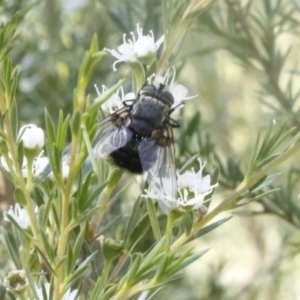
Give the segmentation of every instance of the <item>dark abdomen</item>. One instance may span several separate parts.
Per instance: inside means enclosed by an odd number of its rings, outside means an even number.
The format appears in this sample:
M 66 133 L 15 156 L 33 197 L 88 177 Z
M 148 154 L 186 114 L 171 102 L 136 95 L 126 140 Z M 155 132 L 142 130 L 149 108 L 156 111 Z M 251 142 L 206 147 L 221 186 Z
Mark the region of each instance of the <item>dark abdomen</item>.
M 124 146 L 115 151 L 110 154 L 110 157 L 115 165 L 121 168 L 123 168 L 134 174 L 139 174 L 143 173 L 142 165 L 141 162 L 138 150 L 138 147 L 139 141 L 131 140 Z

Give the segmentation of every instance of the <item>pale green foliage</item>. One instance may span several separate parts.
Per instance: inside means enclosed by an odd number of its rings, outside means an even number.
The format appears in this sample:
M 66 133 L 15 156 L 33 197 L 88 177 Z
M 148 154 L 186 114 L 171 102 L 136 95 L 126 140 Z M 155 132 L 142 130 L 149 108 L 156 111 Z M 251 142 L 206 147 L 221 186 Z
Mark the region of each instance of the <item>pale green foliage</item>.
M 0 29 L 1 92 L 0 97 L 0 150 L 9 167 L 0 166 L 1 170 L 14 185 L 14 200 L 25 209 L 31 224 L 30 228 L 24 229 L 9 215 L 10 226 L 1 226 L 1 239 L 9 256 L 10 265 L 1 260 L 0 285 L 8 273 L 13 263 L 18 270 L 24 269 L 28 278 L 26 298 L 61 299 L 73 290 L 77 291 L 76 299 L 135 299 L 145 291 L 150 291 L 146 299 L 154 298 L 169 285 L 177 287 L 184 268 L 200 259 L 205 260 L 206 246 L 199 251 L 194 250 L 197 241 L 213 234 L 215 229 L 223 226 L 231 217 L 218 215 L 243 206 L 241 213 L 250 215 L 270 213 L 286 221 L 298 230 L 300 226 L 300 210 L 297 200 L 300 172 L 297 164 L 289 170 L 285 165 L 289 158 L 298 156 L 300 148 L 298 131 L 300 127 L 298 72 L 292 45 L 281 47 L 280 38 L 299 32 L 299 3 L 290 0 L 236 1 L 161 1 L 137 1 L 134 5 L 129 1 L 112 1 L 108 4 L 88 2 L 81 8 L 63 8 L 55 1 L 47 1 L 43 4 L 28 5 L 13 4 L 2 10 L 9 20 Z M 113 73 L 111 60 L 101 48 L 105 47 L 116 49 L 121 42 L 123 33 L 133 31 L 137 22 L 143 22 L 144 34 L 153 29 L 156 38 L 165 33 L 165 42 L 148 68 L 148 74 L 161 72 L 163 75 L 171 64 L 177 66 L 183 79 L 196 91 L 195 82 L 203 80 L 201 73 L 206 64 L 198 61 L 221 49 L 227 51 L 256 84 L 255 100 L 269 107 L 268 117 L 258 116 L 262 122 L 256 137 L 250 136 L 246 151 L 239 153 L 241 159 L 236 159 L 236 147 L 229 153 L 223 149 L 231 143 L 230 136 L 223 146 L 221 133 L 213 132 L 212 125 L 221 130 L 225 130 L 223 102 L 217 103 L 213 89 L 220 89 L 219 98 L 228 101 L 226 109 L 231 106 L 230 95 L 222 95 L 222 86 L 213 81 L 206 94 L 201 91 L 201 107 L 196 109 L 197 99 L 186 103 L 186 115 L 180 110 L 182 127 L 176 132 L 176 163 L 180 174 L 193 167 L 198 168 L 197 159 L 199 155 L 207 161 L 212 184 L 219 183 L 219 188 L 205 198 L 205 207 L 197 212 L 177 210 L 168 216 L 163 215 L 154 201 L 140 197 L 145 186 L 132 181 L 119 170 L 94 157 L 93 145 L 98 136 L 97 123 L 103 116 L 100 106 L 123 84 L 130 91 L 138 91 L 146 78 L 140 65 L 118 64 L 118 72 Z M 18 132 L 23 122 L 28 119 L 45 124 L 46 140 L 46 154 L 49 160 L 49 166 L 36 177 L 31 171 L 25 179 L 22 174 L 25 153 L 30 171 L 34 156 L 24 150 Z M 217 283 L 220 266 L 211 271 L 210 284 L 206 291 L 194 297 L 204 299 L 232 299 L 244 294 L 242 290 L 226 292 Z M 212 97 L 211 105 L 217 117 L 210 122 L 200 114 L 203 105 L 209 111 L 203 102 L 208 94 Z M 93 83 L 105 84 L 112 87 L 94 101 Z M 10 289 L 6 290 L 1 285 L 0 299 L 15 299 L 17 294 Z M 40 20 L 39 26 L 32 26 L 25 18 L 36 18 L 43 9 L 47 18 Z M 67 151 L 69 159 L 68 174 L 64 176 L 62 159 Z M 197 77 L 193 79 L 184 68 L 190 68 L 194 61 Z M 205 39 L 201 43 L 192 43 L 195 32 Z M 21 37 L 29 29 L 34 29 L 34 36 Z M 251 202 L 258 202 L 259 211 L 252 211 Z M 85 17 L 86 27 L 74 21 Z M 28 77 L 30 84 L 29 91 L 24 87 Z M 257 292 L 248 288 L 250 297 Z M 176 299 L 176 292 L 166 291 Z M 103 21 L 109 15 L 110 24 Z M 57 56 L 51 57 L 52 49 Z M 220 201 L 215 201 L 214 192 Z M 51 47 L 45 46 L 51 40 Z M 4 249 L 0 247 L 1 257 Z M 235 121 L 236 115 L 230 114 Z

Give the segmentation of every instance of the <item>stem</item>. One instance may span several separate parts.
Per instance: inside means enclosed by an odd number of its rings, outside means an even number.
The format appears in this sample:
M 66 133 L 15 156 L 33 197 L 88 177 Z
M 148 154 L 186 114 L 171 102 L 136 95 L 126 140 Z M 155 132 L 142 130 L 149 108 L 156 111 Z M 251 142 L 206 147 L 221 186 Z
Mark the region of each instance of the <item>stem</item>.
M 129 289 L 128 290 L 117 293 L 118 294 L 110 299 L 113 300 L 126 300 L 130 298 L 136 294 L 143 291 L 148 290 L 155 286 L 155 284 L 151 282 L 148 282 L 142 281 L 133 286 Z
M 109 283 L 115 282 L 114 281 L 115 279 L 120 270 L 130 254 L 130 252 L 124 251 L 124 252 L 120 258 L 119 258 L 118 262 L 114 268 L 114 269 L 109 279 Z
M 22 173 L 22 166 L 19 166 L 17 153 L 12 131 L 10 124 L 10 117 L 4 119 L 4 126 L 6 134 L 6 139 L 8 151 L 11 156 L 7 155 L 5 158 L 9 167 L 10 172 L 14 179 L 16 186 L 20 188 L 25 196 L 26 202 L 26 210 L 29 217 L 33 235 L 34 237 L 34 242 L 35 246 L 39 248 L 42 253 L 46 253 L 44 246 L 37 223 L 37 219 L 35 214 L 33 202 L 30 195 L 32 187 L 31 180 L 32 182 L 32 159 L 30 164 L 30 160 L 29 158 L 28 171 L 28 177 L 30 177 L 26 180 L 30 182 L 26 185 Z M 39 260 L 42 266 L 43 262 L 43 258 L 39 255 Z M 12 163 L 10 161 L 11 158 Z
M 107 285 L 108 275 L 111 267 L 112 261 L 113 260 L 106 260 L 105 263 L 103 270 L 102 269 L 101 280 L 100 284 L 103 288 Z
M 165 42 L 165 45 L 164 50 L 158 62 L 157 66 L 157 70 L 159 73 L 163 73 L 164 69 L 166 68 L 168 64 L 167 65 L 168 60 L 172 53 L 176 45 L 185 32 L 188 27 L 190 23 L 190 22 L 185 19 L 181 21 L 181 22 L 174 31 L 174 33 L 171 37 L 171 38 L 167 45 Z
M 88 238 L 89 244 L 93 241 L 103 216 L 107 209 L 109 199 L 113 189 L 114 189 L 116 185 L 120 179 L 122 174 L 121 170 L 116 168 L 112 168 L 108 180 L 108 182 L 106 186 L 102 192 L 98 200 L 97 206 L 100 205 L 99 209 L 95 212 L 90 223 L 89 228 L 89 234 Z
M 135 94 L 137 95 L 139 91 L 144 84 L 147 78 L 146 79 L 147 74 L 145 74 L 144 69 L 142 65 L 139 64 L 137 65 L 132 66 L 133 72 L 134 70 L 135 86 Z
M 76 162 L 77 146 L 79 142 L 79 135 L 74 135 L 72 140 L 70 158 L 70 167 L 69 176 L 66 184 L 63 188 L 62 195 L 62 209 L 60 229 L 60 237 L 58 241 L 57 260 L 58 266 L 56 271 L 56 275 L 54 281 L 54 299 L 59 300 L 64 292 L 63 279 L 64 276 L 63 271 L 63 264 L 60 263 L 65 255 L 68 239 L 69 230 L 68 230 L 70 201 L 71 197 L 71 193 L 73 182 L 79 166 Z
M 171 213 L 168 217 L 167 221 L 166 230 L 166 245 L 167 253 L 170 252 L 170 249 L 172 241 L 172 230 L 175 219 L 171 216 L 173 215 Z
M 0 108 L 1 114 L 5 114 L 4 113 L 6 109 L 5 97 L 4 97 L 3 93 L 2 84 L 0 84 Z
M 263 200 L 260 200 L 259 203 L 263 206 L 265 214 L 266 213 L 268 213 L 273 214 L 284 220 L 290 224 L 292 225 L 299 230 L 300 230 L 300 225 L 291 217 L 286 213 L 281 213 L 276 210 L 270 205 Z
M 255 174 L 249 177 L 244 179 L 242 183 L 227 196 L 218 206 L 200 220 L 194 224 L 193 228 L 189 234 L 184 233 L 172 244 L 171 249 L 174 250 L 178 248 L 184 244 L 200 229 L 210 221 L 216 216 L 222 212 L 230 208 L 231 205 L 234 204 L 239 195 L 243 192 L 249 187 L 251 186 L 269 173 L 283 162 L 295 154 L 300 153 L 300 143 L 293 146 L 280 156 L 268 164 L 261 170 Z

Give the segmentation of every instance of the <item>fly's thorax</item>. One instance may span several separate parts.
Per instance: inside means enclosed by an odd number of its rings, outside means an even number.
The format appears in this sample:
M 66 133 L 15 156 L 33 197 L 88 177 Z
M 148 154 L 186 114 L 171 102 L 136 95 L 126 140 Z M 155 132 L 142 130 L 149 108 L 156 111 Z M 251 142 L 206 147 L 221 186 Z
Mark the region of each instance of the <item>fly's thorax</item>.
M 134 105 L 131 112 L 131 116 L 132 124 L 135 130 L 140 133 L 145 134 L 150 134 L 154 130 L 162 127 L 168 113 L 169 107 L 161 101 L 157 99 L 150 96 L 141 95 Z
M 146 96 L 150 96 L 154 98 L 158 99 L 163 103 L 170 108 L 174 103 L 174 98 L 173 96 L 166 85 L 159 83 L 155 85 L 153 84 L 145 84 L 141 89 L 139 93 L 139 96 L 145 95 Z

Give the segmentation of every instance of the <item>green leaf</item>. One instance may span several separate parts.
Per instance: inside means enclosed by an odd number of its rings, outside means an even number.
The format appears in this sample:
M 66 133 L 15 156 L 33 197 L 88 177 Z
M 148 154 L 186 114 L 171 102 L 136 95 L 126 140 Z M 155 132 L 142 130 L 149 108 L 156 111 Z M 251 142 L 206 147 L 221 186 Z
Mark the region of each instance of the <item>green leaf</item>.
M 150 226 L 150 222 L 149 215 L 147 214 L 145 214 L 141 219 L 135 226 L 128 238 L 129 239 L 125 240 L 126 244 L 124 242 L 125 247 L 124 247 L 129 253 L 131 250 L 137 243 L 146 233 L 148 230 Z
M 78 202 L 78 207 L 81 212 L 83 212 L 90 207 L 90 206 L 97 198 L 102 192 L 106 186 L 107 184 L 107 182 L 97 187 L 97 189 L 93 192 L 89 194 L 91 195 L 87 198 L 79 197 Z
M 39 187 L 36 187 L 33 191 L 33 195 L 34 195 L 33 197 L 37 205 L 40 207 L 44 204 L 44 195 Z
M 18 229 L 20 236 L 21 239 L 22 237 L 23 236 L 29 240 L 31 240 L 33 237 L 30 232 L 20 226 L 21 225 L 17 222 L 16 221 L 11 215 L 7 214 L 6 216 L 16 229 Z M 13 232 L 16 234 L 16 231 Z
M 85 116 L 88 117 L 88 116 L 96 111 L 97 112 L 102 104 L 108 100 L 118 89 L 122 84 L 124 81 L 125 80 L 121 80 L 111 88 L 107 90 L 104 94 L 101 95 L 96 98 L 94 103 L 89 107 L 87 109 Z
M 197 260 L 205 254 L 210 249 L 206 249 L 206 250 L 201 251 L 193 254 L 191 255 L 178 265 L 174 268 L 171 267 L 171 268 L 167 270 L 167 272 L 168 276 L 169 276 L 178 272 L 191 264 L 195 261 Z
M 79 211 L 83 211 L 82 206 L 84 206 L 86 201 L 88 198 L 90 193 L 91 181 L 93 174 L 92 172 L 89 172 L 86 177 L 84 181 L 83 180 L 80 175 L 79 182 L 81 183 L 78 187 L 76 198 L 78 206 Z
M 231 216 L 229 217 L 227 217 L 220 220 L 203 228 L 202 228 L 187 241 L 188 242 L 189 242 L 202 236 L 211 231 L 215 229 L 232 218 Z
M 74 273 L 67 277 L 69 278 L 66 279 L 67 285 L 68 287 L 72 285 L 75 281 L 79 279 L 88 268 L 93 259 L 97 253 L 98 252 L 94 252 L 85 259 L 79 266 Z
M 230 208 L 230 209 L 234 209 L 248 204 L 255 201 L 259 200 L 266 197 L 267 196 L 276 192 L 280 191 L 280 188 L 275 188 L 277 189 L 271 189 L 271 190 L 260 194 L 252 198 L 248 199 L 245 200 L 247 201 L 243 201 L 239 202 L 231 207 Z M 238 214 L 240 213 L 235 213 Z
M 18 20 L 20 13 L 18 12 L 3 26 L 2 24 L 0 27 L 0 62 L 3 60 L 8 53 L 11 47 L 10 47 L 9 43 L 11 43 L 14 37 L 17 27 Z
M 43 259 L 43 263 L 45 266 L 49 271 L 50 272 L 53 274 L 55 274 L 55 271 L 53 269 L 51 264 L 49 263 L 48 258 L 43 251 L 41 251 L 37 246 L 36 249 L 38 251 L 40 255 Z M 61 263 L 65 260 L 63 259 L 60 263 Z
M 98 238 L 97 237 L 102 235 L 109 229 L 114 225 L 123 219 L 123 217 L 124 216 L 120 215 L 114 218 L 104 226 L 100 228 L 100 229 L 96 237 L 94 238 Z
M 220 168 L 218 165 L 214 170 L 214 171 L 211 177 L 211 185 L 217 184 L 218 182 L 219 177 L 220 173 Z M 205 196 L 204 201 L 212 198 L 215 192 L 215 190 L 214 188 L 210 194 Z M 207 201 L 206 207 L 207 205 L 207 209 L 210 205 L 211 201 L 210 201 L 208 203 Z
M 268 186 L 282 174 L 280 173 L 277 173 L 267 176 L 264 177 L 260 180 L 253 186 L 250 189 L 251 192 L 256 192 Z
M 141 216 L 141 212 L 143 211 L 145 201 L 140 196 L 135 203 L 130 217 L 128 222 L 125 234 L 124 240 L 124 244 L 127 244 L 129 239 Z
M 157 288 L 151 295 L 148 295 L 147 300 L 152 300 L 159 299 L 155 296 L 157 296 L 159 292 L 163 289 L 163 287 L 159 287 L 161 288 Z
M 139 254 L 135 255 L 135 258 L 133 262 L 125 276 L 125 285 L 130 285 L 130 284 L 135 282 L 135 275 L 137 272 L 139 268 L 143 257 L 141 253 L 137 253 Z
M 159 282 L 163 280 L 167 276 L 166 271 L 170 263 L 172 262 L 173 258 L 174 258 L 172 253 L 166 253 L 162 258 L 160 261 L 160 264 L 159 264 L 154 277 L 154 281 Z
M 3 243 L 6 247 L 11 259 L 12 259 L 17 269 L 22 269 L 22 265 L 19 253 L 19 249 L 20 245 L 19 244 L 16 240 L 14 235 L 10 233 L 9 233 L 2 227 L 0 228 L 1 232 L 1 238 Z
M 44 231 L 41 231 L 40 234 L 42 238 L 43 244 L 47 254 L 47 260 L 50 260 L 51 263 L 54 263 L 55 259 L 55 250 L 51 244 L 50 246 L 51 241 L 49 241 L 49 238 Z
M 54 125 L 50 116 L 47 110 L 45 108 L 45 120 L 47 132 L 47 136 L 50 144 L 52 144 L 56 143 L 56 135 L 54 127 Z
M 156 266 L 157 262 L 159 262 L 165 255 L 165 246 L 166 236 L 164 236 L 153 248 L 146 256 L 142 262 L 140 267 L 136 275 L 137 277 L 138 278 L 139 278 L 147 271 L 152 268 Z
M 194 160 L 195 162 L 198 157 L 199 159 L 199 155 L 198 153 L 196 154 L 190 158 L 188 160 L 182 167 L 179 171 L 179 174 L 183 174 L 194 162 Z
M 154 237 L 157 243 L 161 238 L 161 233 L 159 225 L 158 220 L 156 213 L 156 210 L 153 201 L 150 199 L 149 198 L 146 202 L 149 216 L 152 229 Z
M 75 111 L 72 117 L 71 126 L 72 130 L 72 134 L 74 135 L 78 135 L 80 127 L 80 125 L 81 115 L 79 111 Z
M 73 247 L 72 246 L 73 260 L 70 262 L 72 262 L 71 266 L 73 269 L 75 265 L 80 253 L 80 251 L 82 248 L 86 232 L 86 228 L 85 226 L 81 226 L 80 232 L 77 238 Z M 72 269 L 70 269 L 68 273 L 69 274 L 71 273 Z
M 183 217 L 183 221 L 184 229 L 186 234 L 187 234 L 188 236 L 191 231 L 193 227 L 193 213 L 192 211 L 188 213 L 186 213 Z
M 91 291 L 91 294 L 89 294 L 89 299 L 91 300 L 106 299 L 103 296 L 104 292 L 103 287 L 101 283 L 102 279 L 101 276 L 99 276 Z
M 99 49 L 98 44 L 98 39 L 96 33 L 93 36 L 92 41 L 90 47 L 90 53 L 92 54 L 98 52 Z
M 57 132 L 57 138 L 56 143 L 59 150 L 60 151 L 62 151 L 64 149 L 66 137 L 70 121 L 70 115 L 67 116 L 63 122 L 62 112 L 60 113 L 61 119 L 62 120 L 60 120 Z
M 27 204 L 26 197 L 22 190 L 21 189 L 17 187 L 14 192 L 14 198 L 16 202 L 22 206 L 26 206 Z
M 60 234 L 61 222 L 61 220 L 58 215 L 57 209 L 55 204 L 56 203 L 50 202 L 53 203 L 52 206 L 52 210 L 53 216 L 55 223 L 56 229 L 58 232 L 58 234 Z
M 25 267 L 26 273 L 26 275 L 28 279 L 29 285 L 30 283 L 31 290 L 33 293 L 35 299 L 39 299 L 39 296 L 36 289 L 37 287 L 34 279 L 33 278 L 31 270 L 29 268 Z M 47 300 L 47 297 L 43 299 L 43 300 Z
M 13 134 L 14 141 L 16 141 L 19 129 L 19 124 L 18 111 L 16 101 L 13 101 L 11 108 L 10 115 L 10 122 L 12 130 L 12 134 Z

